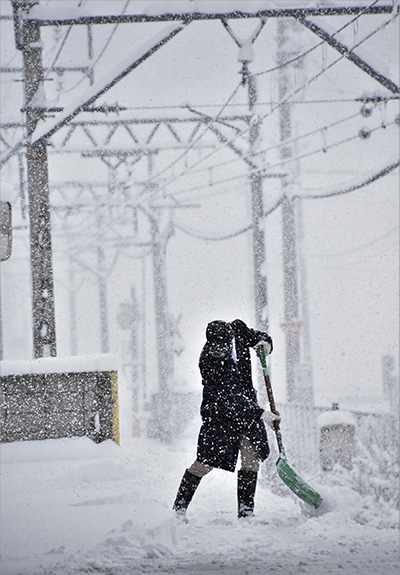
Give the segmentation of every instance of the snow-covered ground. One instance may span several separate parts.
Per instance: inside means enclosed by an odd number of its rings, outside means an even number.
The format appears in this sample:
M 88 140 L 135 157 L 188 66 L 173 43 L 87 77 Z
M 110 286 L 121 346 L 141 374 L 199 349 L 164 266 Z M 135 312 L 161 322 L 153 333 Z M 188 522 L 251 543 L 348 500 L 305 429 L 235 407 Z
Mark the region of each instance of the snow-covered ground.
M 265 463 L 256 497 L 256 517 L 251 520 L 236 520 L 236 474 L 215 470 L 203 480 L 188 511 L 189 524 L 177 523 L 171 508 L 183 470 L 194 460 L 196 431 L 193 426 L 184 438 L 169 444 L 143 438 L 123 440 L 121 447 L 110 441 L 97 445 L 84 438 L 1 444 L 1 556 L 0 571 L 2 575 L 65 575 L 79 573 L 96 573 L 114 575 L 170 573 L 201 575 L 215 574 L 236 575 L 259 573 L 288 575 L 302 573 L 321 575 L 328 573 L 390 575 L 399 574 L 399 549 L 398 510 L 368 495 L 362 497 L 351 488 L 351 472 L 337 470 L 311 478 L 301 469 L 301 475 L 312 482 L 324 496 L 325 510 L 317 515 L 307 511 L 277 477 L 270 477 L 275 464 L 273 457 Z

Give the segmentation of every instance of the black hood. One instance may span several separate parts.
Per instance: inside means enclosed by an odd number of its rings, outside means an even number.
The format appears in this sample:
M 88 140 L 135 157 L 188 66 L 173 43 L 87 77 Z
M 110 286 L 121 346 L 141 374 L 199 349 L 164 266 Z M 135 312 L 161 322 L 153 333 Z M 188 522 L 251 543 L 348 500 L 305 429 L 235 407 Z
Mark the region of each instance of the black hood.
M 206 334 L 207 341 L 211 343 L 229 343 L 232 341 L 232 337 L 233 333 L 230 324 L 224 321 L 220 320 L 215 320 L 207 325 Z

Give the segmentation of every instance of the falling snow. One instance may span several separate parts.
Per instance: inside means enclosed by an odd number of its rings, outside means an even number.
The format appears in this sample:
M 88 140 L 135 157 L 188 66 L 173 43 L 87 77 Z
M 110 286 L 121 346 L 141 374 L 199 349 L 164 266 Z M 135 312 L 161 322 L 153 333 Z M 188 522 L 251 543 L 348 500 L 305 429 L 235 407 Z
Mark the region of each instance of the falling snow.
M 12 203 L 12 254 L 1 266 L 0 361 L 1 388 L 0 409 L 0 570 L 3 575 L 143 574 L 244 575 L 248 573 L 397 575 L 399 567 L 398 431 L 399 111 L 399 0 L 322 0 L 112 0 L 41 0 L 14 23 L 12 0 L 0 0 L 1 77 L 0 200 Z M 272 455 L 261 467 L 254 518 L 239 522 L 236 517 L 236 474 L 215 470 L 203 479 L 188 512 L 189 523 L 178 523 L 171 509 L 184 469 L 193 462 L 200 420 L 201 380 L 197 365 L 208 322 L 238 318 L 272 335 L 271 376 L 289 460 L 325 499 L 318 513 L 301 503 L 277 477 L 275 440 L 269 431 Z M 54 438 L 58 419 L 43 400 L 59 374 L 95 373 L 118 370 L 120 445 L 108 440 L 96 445 L 87 436 Z M 22 25 L 31 16 L 39 26 L 40 34 L 32 38 L 24 76 Z M 305 14 L 306 20 L 278 17 L 281 10 L 300 7 L 306 10 L 349 8 L 343 14 Z M 261 406 L 268 407 L 254 353 L 253 374 Z M 24 441 L 9 441 L 6 430 L 12 415 L 19 425 Z M 58 409 L 79 395 L 72 387 L 54 403 Z M 251 12 L 270 10 L 269 18 L 252 18 Z M 17 392 L 16 381 L 25 374 L 28 382 Z M 88 26 L 75 18 L 99 17 Z M 98 411 L 93 424 L 99 433 L 102 425 Z M 223 23 L 216 15 L 231 12 Z M 72 427 L 79 418 L 70 412 Z

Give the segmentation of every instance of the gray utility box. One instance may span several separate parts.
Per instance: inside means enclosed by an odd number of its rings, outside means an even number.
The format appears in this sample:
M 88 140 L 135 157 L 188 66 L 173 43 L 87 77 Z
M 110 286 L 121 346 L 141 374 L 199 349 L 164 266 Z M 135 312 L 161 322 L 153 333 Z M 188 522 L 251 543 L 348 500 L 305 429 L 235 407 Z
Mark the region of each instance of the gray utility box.
M 339 410 L 337 404 L 333 404 L 333 409 L 320 415 L 318 420 L 320 431 L 320 458 L 321 466 L 324 471 L 331 470 L 337 464 L 347 469 L 352 470 L 352 460 L 355 453 L 356 431 L 356 420 L 353 414 L 349 412 Z
M 0 442 L 7 442 L 83 436 L 87 436 L 97 442 L 112 439 L 119 444 L 119 432 L 117 370 L 114 361 L 108 356 L 94 356 L 87 358 L 65 358 L 61 361 L 56 358 L 41 359 L 28 362 L 0 362 Z

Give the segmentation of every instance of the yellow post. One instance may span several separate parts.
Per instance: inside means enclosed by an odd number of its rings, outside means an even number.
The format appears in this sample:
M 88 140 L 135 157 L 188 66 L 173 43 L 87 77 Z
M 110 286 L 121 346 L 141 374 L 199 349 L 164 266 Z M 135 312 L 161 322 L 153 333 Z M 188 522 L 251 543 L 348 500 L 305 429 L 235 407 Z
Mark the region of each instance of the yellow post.
M 110 374 L 111 389 L 113 406 L 112 407 L 112 412 L 113 434 L 113 440 L 120 446 L 120 439 L 119 416 L 118 388 L 118 375 L 117 371 L 112 371 Z

